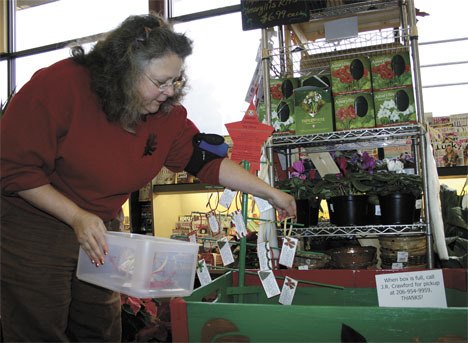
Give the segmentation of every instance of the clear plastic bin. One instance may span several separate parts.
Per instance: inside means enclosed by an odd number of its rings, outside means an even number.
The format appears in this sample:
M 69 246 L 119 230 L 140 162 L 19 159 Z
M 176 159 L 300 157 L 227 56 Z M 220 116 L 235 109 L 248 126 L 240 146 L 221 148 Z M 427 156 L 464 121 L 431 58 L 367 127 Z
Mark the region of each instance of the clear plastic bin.
M 109 253 L 105 258 L 105 264 L 99 267 L 91 263 L 89 258 L 84 251 L 80 248 L 77 272 L 77 277 L 81 280 L 106 288 L 139 298 L 163 298 L 179 296 L 181 297 L 190 295 L 193 291 L 198 251 L 198 244 L 176 240 L 143 235 L 117 232 L 107 232 L 106 237 L 109 248 Z

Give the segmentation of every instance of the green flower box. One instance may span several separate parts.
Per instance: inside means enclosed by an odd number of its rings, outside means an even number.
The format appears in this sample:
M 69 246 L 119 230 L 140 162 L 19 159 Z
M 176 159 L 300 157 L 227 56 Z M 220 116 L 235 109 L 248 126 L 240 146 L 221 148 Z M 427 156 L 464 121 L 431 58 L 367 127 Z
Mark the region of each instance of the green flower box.
M 343 60 L 332 61 L 330 64 L 332 89 L 333 95 L 347 94 L 351 93 L 364 91 L 368 92 L 372 90 L 371 75 L 371 68 L 369 59 L 363 56 L 361 56 L 356 58 Z
M 374 99 L 376 122 L 376 126 L 380 127 L 383 126 L 389 126 L 414 123 L 416 122 L 416 109 L 413 90 L 412 87 L 406 87 L 402 88 L 398 88 L 381 91 L 374 91 Z
M 294 91 L 294 110 L 295 132 L 298 135 L 331 132 L 334 130 L 332 105 L 331 100 L 331 93 L 329 88 L 322 88 L 310 86 L 303 87 L 297 88 Z
M 334 97 L 334 105 L 336 129 L 338 131 L 363 128 L 370 128 L 375 127 L 374 102 L 372 93 L 368 92 L 362 92 L 346 95 L 338 95 Z
M 412 86 L 412 77 L 410 59 L 408 51 L 396 54 L 390 54 L 371 57 L 372 83 L 374 91 L 377 90 L 383 90 L 393 88 L 398 88 L 408 86 Z

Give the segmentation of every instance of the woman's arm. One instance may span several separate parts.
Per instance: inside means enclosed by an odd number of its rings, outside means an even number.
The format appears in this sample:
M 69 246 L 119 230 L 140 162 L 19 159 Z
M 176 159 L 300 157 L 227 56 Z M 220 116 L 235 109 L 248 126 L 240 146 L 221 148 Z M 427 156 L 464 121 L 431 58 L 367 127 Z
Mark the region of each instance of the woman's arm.
M 39 187 L 18 192 L 19 195 L 36 207 L 48 213 L 72 227 L 81 246 L 96 266 L 104 263 L 104 256 L 108 251 L 108 247 L 104 235 L 107 230 L 102 220 L 97 216 L 79 207 L 72 201 L 58 191 L 52 185 L 48 184 Z
M 296 217 L 296 205 L 294 197 L 286 193 L 272 187 L 262 180 L 244 169 L 239 165 L 226 158 L 221 163 L 219 175 L 219 181 L 221 185 L 231 189 L 248 193 L 266 200 L 274 207 L 278 210 L 280 219 L 287 217 Z

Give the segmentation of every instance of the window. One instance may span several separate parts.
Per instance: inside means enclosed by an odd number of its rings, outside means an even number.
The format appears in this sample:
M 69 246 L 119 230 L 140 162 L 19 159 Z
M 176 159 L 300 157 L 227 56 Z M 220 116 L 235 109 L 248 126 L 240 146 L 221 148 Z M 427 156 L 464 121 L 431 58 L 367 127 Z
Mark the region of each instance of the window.
M 190 117 L 203 132 L 222 134 L 227 134 L 224 124 L 242 119 L 248 106 L 245 98 L 253 74 L 257 65 L 256 57 L 260 44 L 261 30 L 242 31 L 240 13 L 234 13 L 175 25 L 176 31 L 184 33 L 193 40 L 193 54 L 186 59 L 186 70 L 190 88 L 183 103 L 187 108 Z

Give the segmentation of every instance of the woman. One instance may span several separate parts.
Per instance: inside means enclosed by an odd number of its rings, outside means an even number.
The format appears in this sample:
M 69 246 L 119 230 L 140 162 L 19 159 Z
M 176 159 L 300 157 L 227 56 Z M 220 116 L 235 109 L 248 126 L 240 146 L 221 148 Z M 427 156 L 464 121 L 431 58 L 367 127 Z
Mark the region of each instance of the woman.
M 191 42 L 185 35 L 176 33 L 161 18 L 151 15 L 131 16 L 86 55 L 80 47 L 73 49 L 73 58 L 60 61 L 37 72 L 32 78 L 14 97 L 0 123 L 2 141 L 1 170 L 2 203 L 1 250 L 1 318 L 5 341 L 119 341 L 121 332 L 119 294 L 79 281 L 75 275 L 79 245 L 83 248 L 96 268 L 103 264 L 108 250 L 104 233 L 112 226 L 129 194 L 150 182 L 163 165 L 174 171 L 188 170 L 203 181 L 249 193 L 267 200 L 278 210 L 280 216 L 296 216 L 295 202 L 291 196 L 273 188 L 228 159 L 201 150 L 193 142 L 203 138 L 179 102 L 184 90 L 183 68 L 184 60 L 192 51 Z

